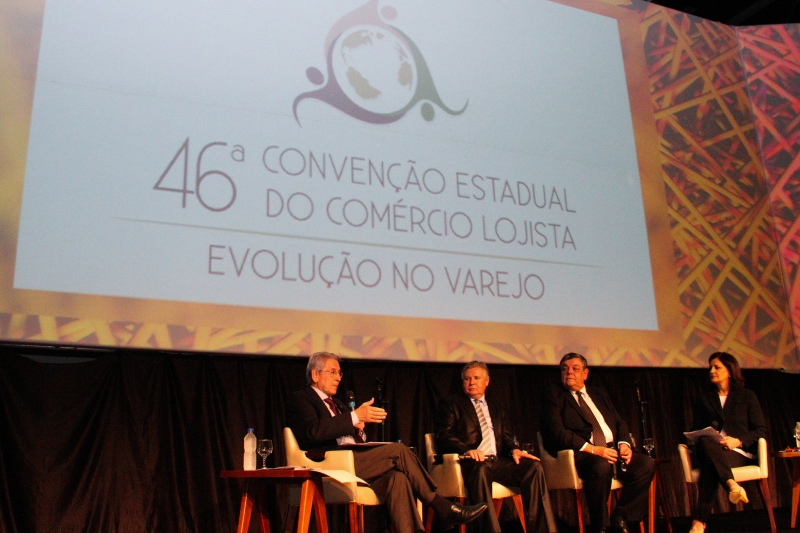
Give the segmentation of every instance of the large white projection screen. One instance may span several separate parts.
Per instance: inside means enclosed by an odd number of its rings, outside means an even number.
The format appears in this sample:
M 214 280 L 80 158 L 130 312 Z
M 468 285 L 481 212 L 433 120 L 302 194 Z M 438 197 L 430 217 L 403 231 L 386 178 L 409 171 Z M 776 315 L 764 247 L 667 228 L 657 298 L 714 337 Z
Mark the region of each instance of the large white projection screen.
M 507 344 L 600 345 L 669 351 L 681 348 L 669 246 L 663 224 L 648 224 L 648 211 L 664 214 L 663 187 L 642 154 L 656 141 L 652 131 L 636 132 L 637 86 L 624 57 L 619 18 L 547 1 L 480 3 L 411 1 L 251 2 L 122 0 L 111 2 L 48 0 L 44 6 L 31 109 L 10 294 L 26 314 L 180 326 L 195 340 L 180 349 L 215 349 L 208 337 L 223 329 L 233 336 L 259 332 L 265 338 L 296 338 L 292 343 L 234 342 L 216 348 L 267 353 L 300 353 L 331 345 L 354 357 L 453 359 L 465 357 L 531 362 L 488 348 Z M 96 338 L 96 344 L 123 342 Z

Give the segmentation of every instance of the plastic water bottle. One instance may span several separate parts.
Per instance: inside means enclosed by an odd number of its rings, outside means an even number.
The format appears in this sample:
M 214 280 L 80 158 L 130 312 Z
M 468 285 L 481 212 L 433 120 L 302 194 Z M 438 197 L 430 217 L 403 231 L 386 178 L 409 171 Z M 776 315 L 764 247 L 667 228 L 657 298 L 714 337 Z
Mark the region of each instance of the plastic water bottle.
M 800 422 L 797 422 L 795 428 L 794 432 L 796 444 L 796 447 L 800 449 Z
M 244 451 L 243 470 L 256 470 L 257 462 L 256 453 L 257 439 L 253 428 L 248 428 L 248 432 L 244 438 Z

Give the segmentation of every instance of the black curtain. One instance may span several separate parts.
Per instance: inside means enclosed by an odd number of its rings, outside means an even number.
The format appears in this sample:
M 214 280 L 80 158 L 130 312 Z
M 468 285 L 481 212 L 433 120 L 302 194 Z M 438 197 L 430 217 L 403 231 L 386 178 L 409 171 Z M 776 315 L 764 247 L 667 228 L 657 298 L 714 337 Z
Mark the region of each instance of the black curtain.
M 272 466 L 283 464 L 282 430 L 285 425 L 285 403 L 289 393 L 305 386 L 305 358 L 163 353 L 127 350 L 98 352 L 75 350 L 74 354 L 96 358 L 73 363 L 55 363 L 29 359 L 64 351 L 8 345 L 0 347 L 0 530 L 8 533 L 49 532 L 210 532 L 235 530 L 242 488 L 239 482 L 218 477 L 221 470 L 241 468 L 244 434 L 252 426 L 259 438 L 272 438 L 276 448 L 268 463 Z M 676 449 L 690 423 L 693 400 L 707 384 L 707 372 L 702 369 L 643 369 L 592 367 L 588 382 L 605 386 L 630 425 L 638 445 L 643 432 L 637 390 L 649 409 L 648 430 L 656 439 L 656 456 L 668 461 L 661 465 L 670 515 L 686 515 L 687 497 Z M 390 415 L 386 423 L 387 437 L 424 450 L 424 434 L 433 430 L 433 414 L 439 399 L 460 390 L 460 363 L 409 363 L 348 360 L 342 364 L 345 375 L 339 391 L 353 390 L 359 403 L 375 396 L 380 377 Z M 536 442 L 541 390 L 560 378 L 556 367 L 492 364 L 489 400 L 507 405 L 520 442 Z M 791 432 L 800 415 L 800 376 L 776 371 L 745 371 L 748 386 L 758 395 L 767 419 L 770 448 L 774 451 L 794 443 Z M 772 459 L 770 479 L 774 501 L 777 507 L 790 505 L 790 466 L 785 460 Z M 280 531 L 286 516 L 287 495 L 277 490 L 269 507 L 274 530 Z M 557 514 L 566 522 L 575 523 L 570 495 L 554 495 Z M 342 514 L 334 511 L 334 532 Z M 380 428 L 372 426 L 369 433 L 375 439 Z M 753 498 L 755 508 L 762 506 L 758 497 Z M 377 517 L 369 526 L 380 528 Z M 718 509 L 727 509 L 721 497 Z

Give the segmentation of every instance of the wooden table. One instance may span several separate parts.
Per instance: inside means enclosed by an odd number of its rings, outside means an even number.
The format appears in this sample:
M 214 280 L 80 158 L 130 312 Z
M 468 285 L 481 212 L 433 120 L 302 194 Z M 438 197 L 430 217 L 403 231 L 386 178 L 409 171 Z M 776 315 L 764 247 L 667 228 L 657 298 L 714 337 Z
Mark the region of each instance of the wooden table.
M 796 460 L 800 457 L 800 451 L 779 451 L 775 453 L 775 457 L 782 458 L 793 459 L 792 490 L 791 521 L 790 527 L 795 529 L 797 520 L 798 504 L 800 501 L 800 461 Z
M 318 533 L 328 533 L 328 527 L 322 480 L 326 476 L 322 473 L 304 469 L 263 469 L 250 471 L 240 470 L 224 470 L 220 472 L 221 477 L 244 479 L 245 483 L 241 501 L 237 533 L 247 533 L 249 527 L 253 506 L 258 514 L 261 533 L 270 533 L 270 523 L 265 504 L 258 496 L 254 497 L 249 491 L 249 484 L 251 480 L 266 484 L 295 484 L 301 486 L 300 494 L 298 524 L 297 529 L 298 533 L 307 533 L 309 527 L 312 509 L 313 509 Z
M 666 501 L 664 497 L 663 486 L 661 480 L 659 466 L 664 463 L 669 463 L 670 460 L 654 459 L 656 467 L 654 476 L 649 487 L 648 496 L 648 533 L 655 533 L 656 506 L 657 500 L 657 496 L 660 496 L 662 509 L 669 533 L 673 532 L 670 517 L 667 508 Z

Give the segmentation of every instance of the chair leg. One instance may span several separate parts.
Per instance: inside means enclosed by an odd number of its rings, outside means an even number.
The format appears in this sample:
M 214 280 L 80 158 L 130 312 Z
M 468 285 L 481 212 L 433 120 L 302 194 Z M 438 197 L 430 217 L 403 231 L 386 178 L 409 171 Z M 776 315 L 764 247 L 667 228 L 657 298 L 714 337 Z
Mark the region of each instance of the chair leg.
M 357 502 L 349 502 L 348 507 L 348 513 L 349 529 L 350 533 L 360 533 L 359 528 L 359 506 Z
M 520 521 L 522 527 L 523 533 L 527 533 L 526 521 L 525 517 L 525 513 L 521 494 L 515 494 L 512 499 Z
M 425 517 L 425 533 L 432 533 L 432 527 L 434 519 L 434 511 L 431 506 L 427 506 Z
M 584 533 L 584 529 L 583 510 L 581 494 L 582 489 L 575 489 L 576 504 L 578 521 L 578 525 L 579 533 Z
M 762 478 L 760 481 L 760 487 L 763 501 L 768 513 L 770 524 L 771 533 L 776 533 L 776 525 L 774 517 L 773 508 L 770 491 L 769 487 L 768 478 Z
M 492 501 L 495 511 L 496 516 L 500 517 L 500 513 L 502 509 L 503 499 L 501 498 L 499 499 L 493 499 Z
M 460 505 L 464 506 L 466 503 L 466 498 L 464 497 L 457 497 L 457 501 Z M 466 525 L 462 523 L 459 527 L 459 533 L 466 533 Z

